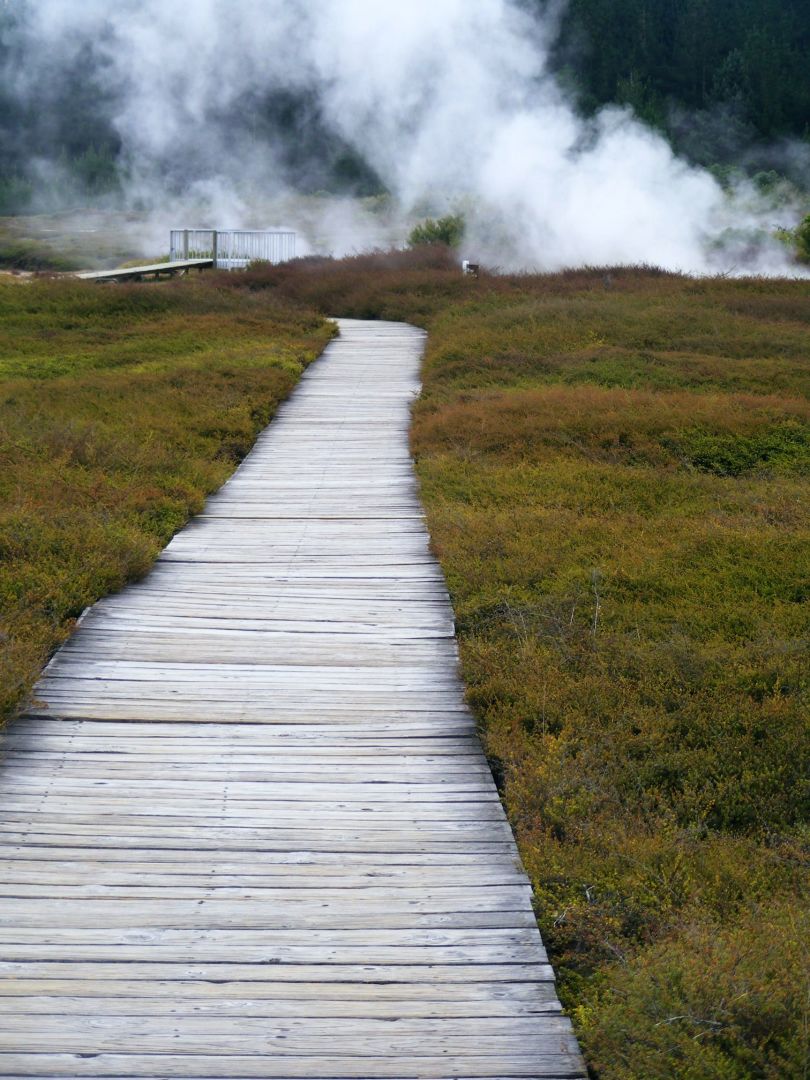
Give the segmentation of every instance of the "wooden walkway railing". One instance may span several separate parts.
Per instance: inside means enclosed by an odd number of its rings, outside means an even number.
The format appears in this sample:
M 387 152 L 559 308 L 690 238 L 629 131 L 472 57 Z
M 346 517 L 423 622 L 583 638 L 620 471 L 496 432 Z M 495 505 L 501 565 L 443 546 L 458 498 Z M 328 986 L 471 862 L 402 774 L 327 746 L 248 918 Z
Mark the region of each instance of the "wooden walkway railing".
M 532 914 L 530 891 L 458 682 L 452 618 L 442 574 L 430 553 L 407 446 L 409 403 L 416 392 L 422 333 L 404 325 L 343 322 L 341 337 L 313 367 L 234 477 L 169 545 L 147 580 L 97 604 L 47 670 L 36 693 L 43 704 L 9 728 L 0 767 L 0 1077 L 388 1078 L 581 1077 L 585 1074 Z

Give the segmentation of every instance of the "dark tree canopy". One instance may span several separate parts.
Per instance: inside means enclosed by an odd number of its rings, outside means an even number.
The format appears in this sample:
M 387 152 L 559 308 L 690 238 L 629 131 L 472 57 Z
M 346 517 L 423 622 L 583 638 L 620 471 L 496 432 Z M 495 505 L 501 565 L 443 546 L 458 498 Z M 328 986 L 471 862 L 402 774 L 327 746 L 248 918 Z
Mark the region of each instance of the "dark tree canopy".
M 762 139 L 785 135 L 804 137 L 810 134 L 810 0 L 570 0 L 557 50 L 557 64 L 577 89 L 582 107 L 588 111 L 610 102 L 630 103 L 643 118 L 667 128 L 673 104 L 691 112 L 721 108 L 742 121 Z M 537 7 L 542 0 L 530 0 Z

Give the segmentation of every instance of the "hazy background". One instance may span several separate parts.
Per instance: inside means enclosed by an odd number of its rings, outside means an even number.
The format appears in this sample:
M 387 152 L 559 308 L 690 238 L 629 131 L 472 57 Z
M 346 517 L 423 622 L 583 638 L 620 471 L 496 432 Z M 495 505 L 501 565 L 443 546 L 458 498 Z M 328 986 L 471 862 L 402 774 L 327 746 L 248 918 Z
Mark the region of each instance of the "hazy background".
M 300 230 L 309 249 L 341 253 L 403 241 L 413 220 L 460 209 L 469 221 L 464 253 L 505 269 L 642 262 L 698 272 L 796 272 L 774 230 L 793 226 L 808 209 L 810 34 L 806 0 L 577 0 L 567 4 L 527 0 L 412 0 L 379 4 L 358 0 L 2 0 L 0 15 L 0 214 L 87 207 L 135 211 L 145 253 L 164 250 L 169 226 L 291 226 Z

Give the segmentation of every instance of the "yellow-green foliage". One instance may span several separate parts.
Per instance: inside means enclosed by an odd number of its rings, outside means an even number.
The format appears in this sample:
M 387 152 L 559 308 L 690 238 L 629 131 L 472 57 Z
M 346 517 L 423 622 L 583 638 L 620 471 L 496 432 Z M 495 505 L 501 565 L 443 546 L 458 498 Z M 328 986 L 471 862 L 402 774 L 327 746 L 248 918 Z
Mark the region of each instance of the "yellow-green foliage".
M 810 263 L 810 214 L 808 214 L 799 225 L 796 231 L 796 248 L 800 259 L 804 262 Z
M 430 329 L 422 398 L 416 407 L 413 441 L 433 542 L 447 576 L 457 617 L 464 675 L 536 895 L 538 917 L 594 1075 L 607 1080 L 739 1080 L 807 1077 L 810 1060 L 810 936 L 806 919 L 810 758 L 808 620 L 810 592 L 810 333 L 810 296 L 806 282 L 694 280 L 645 271 L 585 271 L 548 277 L 469 279 L 423 255 L 413 261 L 360 259 L 269 273 L 267 282 L 289 295 L 344 313 L 415 319 Z
M 408 236 L 408 242 L 411 247 L 417 247 L 425 245 L 443 245 L 449 247 L 458 247 L 463 240 L 465 229 L 465 221 L 462 214 L 452 214 L 436 220 L 428 218 L 414 227 Z
M 807 1015 L 810 972 L 806 961 L 810 922 L 806 909 L 781 898 L 765 905 L 749 904 L 735 920 L 695 920 L 637 955 L 594 1006 L 575 1010 L 585 1031 L 595 1028 L 598 1036 L 589 1043 L 594 1074 L 626 1080 L 670 1080 L 704 1080 L 708 1077 L 726 1080 L 798 1080 L 808 1075 Z
M 173 533 L 227 477 L 332 332 L 318 319 L 269 296 L 239 291 L 237 279 L 211 277 L 209 281 L 180 281 L 163 285 L 101 286 L 71 281 L 0 281 L 0 720 L 20 704 L 47 657 L 88 603 L 144 573 Z

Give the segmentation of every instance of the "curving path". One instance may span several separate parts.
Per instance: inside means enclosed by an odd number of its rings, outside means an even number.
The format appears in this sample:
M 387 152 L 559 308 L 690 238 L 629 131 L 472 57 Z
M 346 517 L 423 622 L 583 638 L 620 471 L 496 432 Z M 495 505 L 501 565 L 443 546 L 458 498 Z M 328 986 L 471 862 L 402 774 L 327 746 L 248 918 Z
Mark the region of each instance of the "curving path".
M 96 604 L 40 680 L 37 709 L 8 729 L 0 774 L 0 1077 L 384 1078 L 581 1077 L 585 1074 L 532 915 L 530 890 L 459 686 L 451 612 L 442 574 L 431 555 L 408 450 L 409 405 L 417 392 L 423 333 L 406 325 L 342 321 L 340 337 L 308 373 L 236 474 L 167 548 L 146 580 Z

